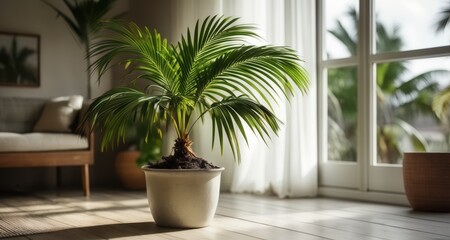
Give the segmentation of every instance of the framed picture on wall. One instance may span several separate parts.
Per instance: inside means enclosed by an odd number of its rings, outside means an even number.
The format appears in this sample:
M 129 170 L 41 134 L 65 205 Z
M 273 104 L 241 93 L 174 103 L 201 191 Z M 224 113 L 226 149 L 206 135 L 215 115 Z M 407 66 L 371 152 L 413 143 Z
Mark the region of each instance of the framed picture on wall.
M 39 35 L 16 33 L 0 32 L 0 86 L 34 87 L 40 87 L 40 82 L 40 39 Z

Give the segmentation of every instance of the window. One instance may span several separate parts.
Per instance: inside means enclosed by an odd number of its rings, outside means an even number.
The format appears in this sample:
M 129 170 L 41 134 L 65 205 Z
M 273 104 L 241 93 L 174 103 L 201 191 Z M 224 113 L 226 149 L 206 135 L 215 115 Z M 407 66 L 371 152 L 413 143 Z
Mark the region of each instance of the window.
M 425 1 L 421 0 L 347 0 L 343 1 L 325 0 L 318 0 L 318 38 L 320 42 L 318 69 L 319 84 L 321 133 L 321 168 L 348 166 L 359 171 L 355 175 L 359 177 L 358 189 L 367 190 L 371 188 L 385 191 L 378 184 L 371 185 L 370 181 L 381 182 L 373 178 L 371 168 L 384 167 L 400 170 L 404 151 L 448 151 L 450 131 L 448 125 L 443 124 L 435 115 L 431 107 L 433 96 L 445 87 L 450 85 L 450 26 L 444 31 L 436 31 L 437 23 L 442 11 L 450 8 L 450 3 L 446 0 Z M 333 186 L 339 181 L 327 178 L 327 182 L 321 184 Z M 391 190 L 395 192 L 402 190 Z

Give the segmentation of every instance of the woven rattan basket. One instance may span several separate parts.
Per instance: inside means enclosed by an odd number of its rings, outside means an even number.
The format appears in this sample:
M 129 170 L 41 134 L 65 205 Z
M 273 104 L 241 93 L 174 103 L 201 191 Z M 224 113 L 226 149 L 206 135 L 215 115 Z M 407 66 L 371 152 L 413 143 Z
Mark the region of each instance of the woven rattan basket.
M 450 212 L 450 153 L 424 152 L 416 152 L 414 153 L 404 153 L 403 172 L 404 183 L 406 195 L 412 208 L 416 210 L 427 211 Z

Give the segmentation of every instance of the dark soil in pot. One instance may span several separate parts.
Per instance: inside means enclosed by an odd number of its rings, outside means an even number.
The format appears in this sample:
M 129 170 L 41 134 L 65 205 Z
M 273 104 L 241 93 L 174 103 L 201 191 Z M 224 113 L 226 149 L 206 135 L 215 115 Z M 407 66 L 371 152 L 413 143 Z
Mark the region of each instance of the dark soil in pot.
M 214 165 L 201 158 L 197 157 L 191 149 L 192 141 L 188 139 L 179 139 L 175 140 L 175 146 L 173 147 L 174 153 L 173 155 L 167 156 L 162 157 L 162 160 L 155 163 L 151 163 L 147 165 L 147 167 L 157 169 L 219 169 L 220 167 Z

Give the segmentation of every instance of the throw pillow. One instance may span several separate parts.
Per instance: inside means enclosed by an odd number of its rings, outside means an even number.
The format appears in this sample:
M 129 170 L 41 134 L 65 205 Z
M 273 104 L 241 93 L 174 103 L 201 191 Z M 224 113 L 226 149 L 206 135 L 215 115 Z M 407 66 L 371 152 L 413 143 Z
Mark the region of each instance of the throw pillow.
M 71 127 L 76 116 L 78 112 L 82 107 L 83 97 L 79 95 L 75 95 L 71 96 L 67 96 L 54 98 L 46 103 L 42 112 L 39 119 L 35 125 L 33 131 L 36 132 L 72 132 Z

